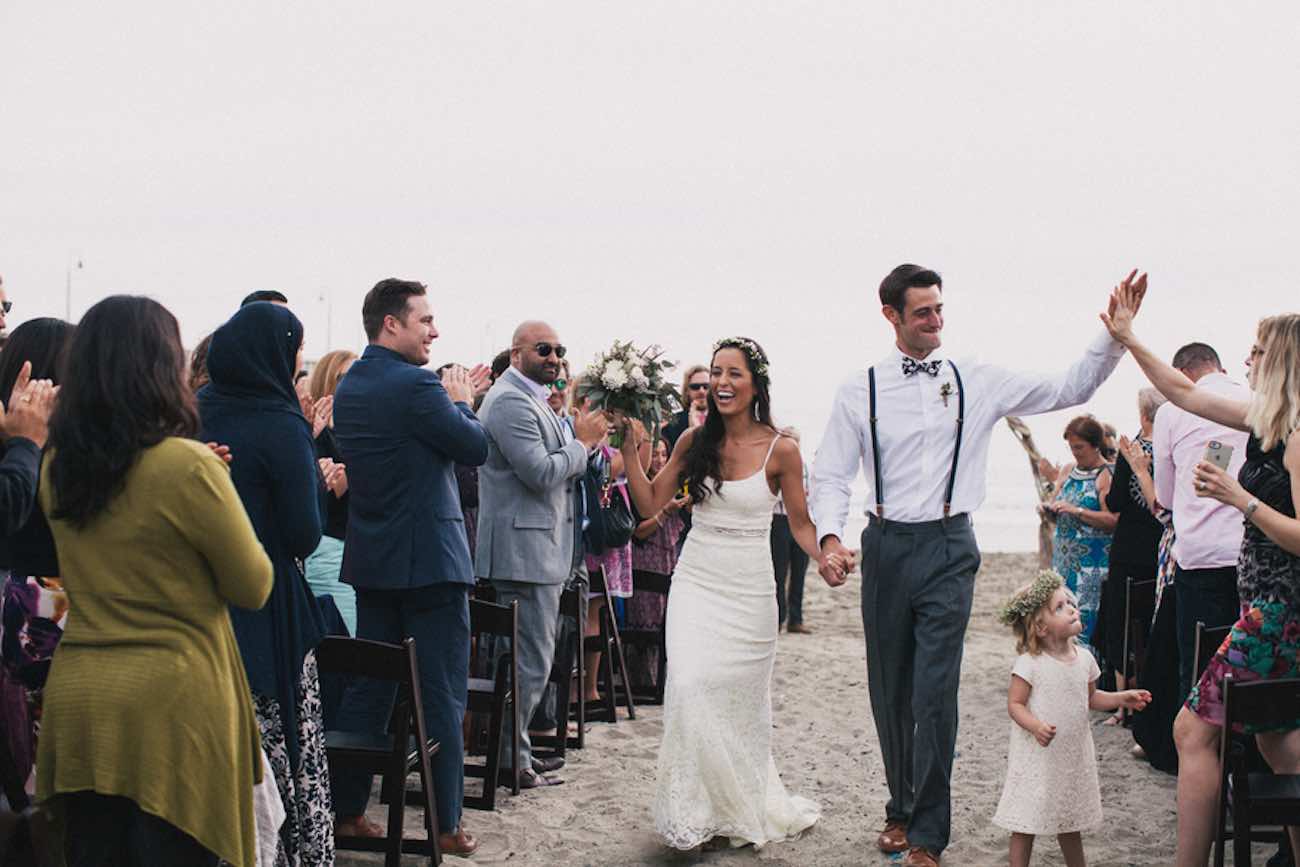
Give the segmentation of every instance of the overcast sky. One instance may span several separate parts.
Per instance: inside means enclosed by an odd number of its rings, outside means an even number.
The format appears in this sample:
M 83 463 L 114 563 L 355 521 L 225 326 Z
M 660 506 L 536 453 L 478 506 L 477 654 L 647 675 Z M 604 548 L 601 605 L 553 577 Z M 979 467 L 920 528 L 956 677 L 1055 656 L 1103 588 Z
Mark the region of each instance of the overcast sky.
M 434 361 L 487 359 L 522 318 L 550 318 L 581 362 L 616 337 L 661 342 L 685 362 L 704 360 L 713 338 L 747 333 L 770 350 L 777 414 L 818 438 L 837 381 L 886 352 L 891 338 L 874 295 L 881 276 L 901 261 L 919 261 L 944 273 L 951 350 L 1027 369 L 1064 368 L 1092 337 L 1108 288 L 1132 265 L 1151 270 L 1152 288 L 1139 331 L 1165 356 L 1189 338 L 1214 342 L 1236 375 L 1260 315 L 1298 309 L 1295 281 L 1300 182 L 1300 5 L 1286 2 L 741 2 L 208 3 L 172 1 L 105 5 L 10 2 L 0 5 L 0 273 L 15 307 L 10 326 L 34 315 L 63 315 L 70 266 L 73 318 L 106 293 L 152 294 L 179 315 L 189 344 L 220 323 L 250 288 L 281 288 L 306 325 L 309 354 L 360 343 L 359 300 L 377 279 L 394 275 L 427 281 L 442 333 Z M 1131 428 L 1138 374 L 1129 360 L 1097 398 L 1097 413 Z M 1063 416 L 1034 423 L 1056 446 Z

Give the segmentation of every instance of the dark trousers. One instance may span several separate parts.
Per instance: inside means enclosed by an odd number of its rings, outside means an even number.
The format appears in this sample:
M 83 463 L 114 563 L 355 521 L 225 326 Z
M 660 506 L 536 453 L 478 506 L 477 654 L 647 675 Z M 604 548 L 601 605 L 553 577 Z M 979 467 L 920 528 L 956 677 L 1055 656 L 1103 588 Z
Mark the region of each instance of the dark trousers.
M 872 520 L 862 536 L 862 613 L 866 637 L 869 693 L 890 792 L 886 818 L 906 823 L 909 843 L 939 853 L 948 845 L 951 820 L 950 786 L 958 720 L 957 697 L 964 638 L 972 606 L 974 579 L 981 558 L 968 517 L 961 514 L 948 520 L 909 524 Z
M 463 805 L 464 773 L 463 723 L 467 702 L 470 635 L 468 584 L 442 584 L 401 591 L 357 590 L 357 638 L 397 644 L 409 637 L 415 638 L 423 713 L 428 736 L 440 743 L 439 753 L 434 757 L 432 770 L 440 834 L 459 828 Z M 382 734 L 386 729 L 395 701 L 395 684 L 360 678 L 349 686 L 338 713 L 338 730 Z M 357 816 L 365 812 L 373 780 L 372 775 L 341 773 L 334 776 L 334 803 L 338 817 Z
M 793 625 L 802 624 L 802 605 L 805 577 L 809 562 L 809 556 L 793 538 L 787 515 L 774 514 L 769 539 L 774 570 L 779 622 Z
M 92 791 L 84 791 L 60 796 L 65 806 L 67 827 L 65 852 L 68 867 L 149 867 L 161 865 L 180 867 L 216 865 L 219 859 L 183 831 L 160 818 L 145 812 L 132 800 L 124 797 L 103 795 Z
M 1179 656 L 1179 679 L 1180 701 L 1185 700 L 1193 684 L 1195 633 L 1195 624 L 1201 620 L 1208 628 L 1233 624 L 1240 617 L 1240 603 L 1237 588 L 1237 571 L 1235 567 L 1185 570 L 1180 567 L 1175 570 L 1174 583 L 1177 589 L 1176 609 Z

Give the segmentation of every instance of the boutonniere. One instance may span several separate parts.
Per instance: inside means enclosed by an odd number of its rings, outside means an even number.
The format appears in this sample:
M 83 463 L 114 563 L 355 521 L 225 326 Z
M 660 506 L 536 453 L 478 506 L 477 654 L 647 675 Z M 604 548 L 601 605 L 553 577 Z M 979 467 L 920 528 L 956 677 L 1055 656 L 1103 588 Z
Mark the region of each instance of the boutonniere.
M 939 393 L 942 399 L 945 409 L 949 404 L 949 399 L 955 391 L 951 382 L 944 382 L 939 389 Z

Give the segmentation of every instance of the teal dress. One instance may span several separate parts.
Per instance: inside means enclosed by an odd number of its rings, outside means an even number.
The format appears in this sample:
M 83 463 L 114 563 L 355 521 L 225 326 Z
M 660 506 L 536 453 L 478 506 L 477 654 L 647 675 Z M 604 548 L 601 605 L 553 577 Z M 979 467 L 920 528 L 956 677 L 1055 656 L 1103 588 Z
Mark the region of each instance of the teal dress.
M 1060 514 L 1057 519 L 1053 548 L 1053 569 L 1065 579 L 1066 585 L 1077 597 L 1083 628 L 1081 640 L 1090 644 L 1096 623 L 1103 583 L 1109 571 L 1109 551 L 1112 537 L 1110 533 L 1086 524 L 1072 514 Z M 1089 470 L 1075 468 L 1064 483 L 1059 499 L 1088 510 L 1101 511 L 1101 505 L 1096 482 L 1101 473 L 1111 468 L 1104 466 Z

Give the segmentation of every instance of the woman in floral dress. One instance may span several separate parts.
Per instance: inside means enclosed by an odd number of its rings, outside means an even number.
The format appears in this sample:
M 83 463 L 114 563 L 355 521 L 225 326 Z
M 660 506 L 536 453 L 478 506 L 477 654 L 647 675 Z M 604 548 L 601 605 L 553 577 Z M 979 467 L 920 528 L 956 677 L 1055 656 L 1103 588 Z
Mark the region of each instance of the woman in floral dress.
M 1099 607 L 1102 585 L 1109 570 L 1109 548 L 1118 517 L 1107 509 L 1105 500 L 1110 487 L 1112 473 L 1103 456 L 1104 432 L 1102 425 L 1090 416 L 1079 416 L 1067 425 L 1064 436 L 1075 459 L 1075 464 L 1060 474 L 1058 497 L 1044 506 L 1057 516 L 1053 548 L 1053 569 L 1065 579 L 1067 587 L 1076 595 L 1083 625 L 1081 640 L 1091 644 Z

